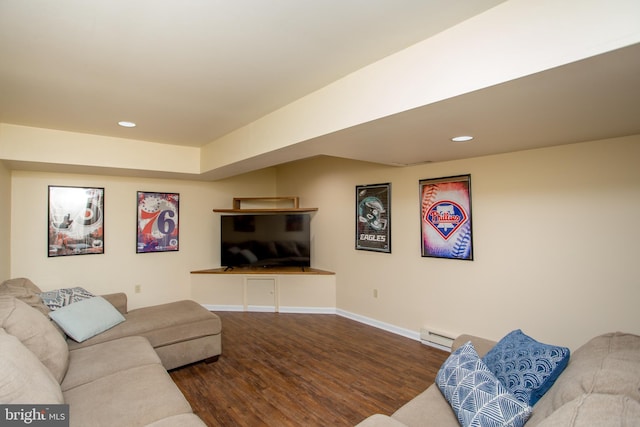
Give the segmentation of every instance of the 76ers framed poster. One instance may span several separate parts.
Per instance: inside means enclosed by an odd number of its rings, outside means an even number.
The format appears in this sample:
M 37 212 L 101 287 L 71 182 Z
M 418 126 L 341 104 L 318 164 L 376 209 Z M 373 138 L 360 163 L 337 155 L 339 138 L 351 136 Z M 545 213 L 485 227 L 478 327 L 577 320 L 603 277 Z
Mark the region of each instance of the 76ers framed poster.
M 356 249 L 391 253 L 390 214 L 390 183 L 372 185 L 356 186 Z
M 421 223 L 422 257 L 428 257 L 473 260 L 471 208 L 471 195 L 470 174 L 451 177 L 419 180 L 421 207 Z
M 179 205 L 180 197 L 178 193 L 167 193 L 145 192 L 139 191 L 137 194 L 137 244 L 136 253 L 142 253 L 176 251 L 179 249 Z

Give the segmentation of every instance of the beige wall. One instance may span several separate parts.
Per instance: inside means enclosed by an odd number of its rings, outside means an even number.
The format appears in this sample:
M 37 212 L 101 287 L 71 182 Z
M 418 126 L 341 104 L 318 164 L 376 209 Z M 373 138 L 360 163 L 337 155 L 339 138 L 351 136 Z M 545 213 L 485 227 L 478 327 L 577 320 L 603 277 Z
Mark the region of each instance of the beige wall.
M 11 173 L 0 160 L 0 281 L 10 278 L 10 253 L 11 231 L 11 212 L 10 208 L 11 202 Z
M 19 171 L 13 172 L 12 186 L 13 194 L 11 206 L 13 231 L 11 242 L 11 277 L 29 277 L 44 290 L 73 286 L 83 286 L 93 292 L 102 293 L 123 291 L 128 294 L 130 307 L 144 306 L 191 297 L 190 271 L 214 267 L 219 260 L 219 225 L 212 210 L 216 208 L 231 208 L 233 197 L 271 195 L 275 192 L 273 168 L 214 183 L 187 181 L 139 179 L 84 175 L 67 175 Z M 47 199 L 48 185 L 93 186 L 105 188 L 105 253 L 101 255 L 88 255 L 47 258 Z M 136 254 L 136 191 L 180 192 L 180 248 L 178 252 Z M 137 295 L 134 291 L 138 283 L 143 291 Z
M 0 123 L 0 158 L 12 161 L 67 165 L 86 168 L 103 168 L 128 169 L 134 171 L 160 171 L 168 173 L 191 174 L 195 176 L 200 173 L 200 150 L 195 147 L 188 147 L 73 132 Z
M 638 242 L 640 238 L 640 225 L 637 220 L 640 209 L 640 136 L 586 143 L 437 164 L 428 164 L 407 168 L 394 168 L 336 159 L 320 158 L 278 167 L 278 193 L 300 195 L 304 205 L 320 208 L 313 221 L 315 240 L 313 266 L 337 272 L 337 308 L 350 315 L 356 315 L 416 332 L 425 325 L 450 333 L 469 332 L 496 339 L 517 327 L 542 340 L 576 346 L 595 334 L 615 330 L 640 333 Z M 421 258 L 418 189 L 418 180 L 467 173 L 472 175 L 472 204 L 475 261 Z M 355 185 L 392 183 L 392 254 L 355 250 Z M 378 289 L 378 298 L 373 298 L 373 289 Z
M 0 237 L 10 238 L 11 258 L 0 252 L 0 265 L 10 265 L 11 277 L 28 276 L 45 289 L 81 284 L 97 292 L 127 291 L 132 308 L 191 296 L 190 270 L 215 267 L 219 257 L 217 239 L 218 223 L 212 209 L 230 207 L 232 197 L 275 195 L 299 195 L 301 206 L 320 208 L 313 218 L 312 266 L 336 272 L 336 304 L 340 313 L 415 333 L 425 324 L 450 333 L 468 332 L 496 338 L 517 327 L 540 339 L 575 347 L 594 334 L 612 330 L 640 331 L 637 243 L 640 239 L 640 224 L 636 221 L 640 205 L 640 136 L 636 136 L 444 163 L 398 168 L 326 157 L 297 162 L 217 182 L 138 179 L 90 175 L 67 175 L 21 171 L 0 170 L 3 203 L 10 183 L 12 233 L 2 220 Z M 465 261 L 420 257 L 418 179 L 471 173 L 475 261 Z M 47 185 L 105 186 L 106 254 L 50 258 L 46 257 Z M 177 192 L 181 194 L 180 252 L 135 255 L 135 194 L 137 190 Z M 392 183 L 392 254 L 354 250 L 356 184 Z M 134 285 L 142 284 L 142 293 L 134 294 Z

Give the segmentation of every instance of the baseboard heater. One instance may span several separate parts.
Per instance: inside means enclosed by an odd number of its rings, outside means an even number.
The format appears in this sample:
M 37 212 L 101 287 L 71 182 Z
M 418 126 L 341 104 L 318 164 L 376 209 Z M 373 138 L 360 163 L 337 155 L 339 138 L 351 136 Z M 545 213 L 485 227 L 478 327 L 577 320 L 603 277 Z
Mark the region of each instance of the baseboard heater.
M 452 345 L 455 339 L 452 334 L 439 331 L 428 328 L 420 328 L 420 339 L 423 344 L 447 351 L 451 351 Z

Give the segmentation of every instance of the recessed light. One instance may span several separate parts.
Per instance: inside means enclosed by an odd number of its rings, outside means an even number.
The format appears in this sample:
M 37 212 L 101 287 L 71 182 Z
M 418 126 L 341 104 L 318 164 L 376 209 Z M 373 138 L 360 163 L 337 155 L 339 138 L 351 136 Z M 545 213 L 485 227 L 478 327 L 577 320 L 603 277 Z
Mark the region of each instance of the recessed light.
M 128 121 L 119 121 L 118 124 L 119 125 L 123 127 L 131 128 L 136 127 L 136 123 Z
M 475 138 L 472 136 L 464 135 L 462 136 L 458 136 L 451 138 L 451 141 L 456 142 L 465 142 L 471 140 Z
M 456 142 L 464 142 L 472 140 L 474 137 L 472 136 L 464 135 L 462 136 L 458 136 L 451 138 L 451 141 Z

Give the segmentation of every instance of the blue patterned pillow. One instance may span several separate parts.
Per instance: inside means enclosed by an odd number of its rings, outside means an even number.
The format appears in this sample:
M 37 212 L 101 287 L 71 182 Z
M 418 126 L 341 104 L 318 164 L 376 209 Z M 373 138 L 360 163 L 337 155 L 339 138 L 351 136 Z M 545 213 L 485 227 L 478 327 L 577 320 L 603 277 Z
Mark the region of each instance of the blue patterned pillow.
M 52 310 L 56 310 L 72 303 L 95 297 L 95 295 L 81 287 L 74 287 L 72 288 L 66 288 L 40 293 L 39 295 L 45 304 Z
M 547 392 L 565 368 L 569 362 L 570 352 L 569 348 L 550 345 L 541 343 L 528 336 L 519 329 L 511 332 L 503 338 L 484 356 L 483 360 L 489 368 L 502 383 L 506 387 L 520 400 L 532 406 Z
M 522 427 L 531 415 L 531 407 L 519 400 L 503 386 L 487 367 L 477 353 L 471 342 L 467 342 L 451 354 L 441 367 L 436 378 L 436 383 L 456 414 L 458 420 L 463 427 L 471 426 L 476 427 L 492 427 L 505 426 Z

